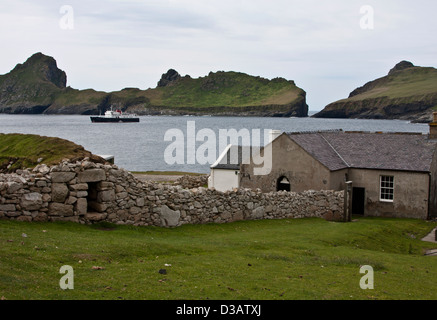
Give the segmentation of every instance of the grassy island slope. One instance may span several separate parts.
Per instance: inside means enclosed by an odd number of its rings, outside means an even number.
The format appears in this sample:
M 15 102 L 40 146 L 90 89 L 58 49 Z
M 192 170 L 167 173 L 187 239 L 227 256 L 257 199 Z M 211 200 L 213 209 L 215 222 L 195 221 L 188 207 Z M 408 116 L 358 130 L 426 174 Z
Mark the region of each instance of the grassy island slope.
M 349 97 L 330 104 L 314 116 L 320 118 L 352 118 L 375 119 L 398 119 L 409 120 L 417 122 L 430 122 L 432 119 L 432 111 L 437 110 L 437 69 L 430 67 L 418 67 L 407 61 L 402 61 L 391 70 L 388 75 L 370 82 L 352 92 Z
M 100 114 L 112 107 L 127 111 L 135 112 L 141 115 L 212 115 L 306 117 L 308 113 L 305 91 L 297 87 L 293 81 L 282 78 L 277 78 L 270 80 L 237 72 L 210 72 L 208 76 L 195 79 L 188 76 L 182 77 L 173 69 L 162 75 L 157 87 L 144 90 L 136 88 L 126 88 L 120 91 L 108 92 L 96 91 L 92 89 L 78 90 L 67 86 L 67 78 L 66 73 L 58 68 L 55 59 L 40 53 L 35 53 L 24 64 L 18 64 L 10 73 L 0 76 L 0 112 L 16 114 Z

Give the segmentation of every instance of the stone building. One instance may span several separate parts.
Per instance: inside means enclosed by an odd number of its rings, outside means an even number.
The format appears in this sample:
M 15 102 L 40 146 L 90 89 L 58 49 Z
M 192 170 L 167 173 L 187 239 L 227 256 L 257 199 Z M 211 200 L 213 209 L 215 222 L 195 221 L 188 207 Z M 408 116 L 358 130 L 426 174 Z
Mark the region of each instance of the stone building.
M 267 146 L 272 151 L 272 171 L 266 175 L 254 175 L 255 166 L 253 158 L 249 164 L 242 164 L 240 168 L 240 184 L 242 188 L 260 189 L 265 192 L 282 190 L 300 192 L 307 190 L 345 190 L 347 182 L 352 182 L 351 210 L 353 214 L 368 216 L 397 217 L 426 219 L 437 217 L 437 159 L 436 155 L 437 137 L 437 114 L 430 126 L 430 134 L 352 132 L 336 131 L 293 133 L 282 133 Z
M 243 158 L 250 158 L 252 150 L 250 147 L 228 145 L 217 160 L 212 166 L 208 180 L 208 187 L 222 192 L 229 191 L 240 188 L 240 168 Z

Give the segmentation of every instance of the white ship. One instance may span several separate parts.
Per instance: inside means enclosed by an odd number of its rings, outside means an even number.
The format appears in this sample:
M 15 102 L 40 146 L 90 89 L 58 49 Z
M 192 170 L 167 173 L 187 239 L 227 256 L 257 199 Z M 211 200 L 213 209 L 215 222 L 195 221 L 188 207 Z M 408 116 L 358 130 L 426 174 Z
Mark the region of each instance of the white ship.
M 105 116 L 91 116 L 91 122 L 96 123 L 108 123 L 133 122 L 139 122 L 139 117 L 135 114 L 128 113 L 124 113 L 120 110 L 119 109 L 115 110 L 115 111 L 111 109 L 112 110 L 107 110 L 104 115 Z

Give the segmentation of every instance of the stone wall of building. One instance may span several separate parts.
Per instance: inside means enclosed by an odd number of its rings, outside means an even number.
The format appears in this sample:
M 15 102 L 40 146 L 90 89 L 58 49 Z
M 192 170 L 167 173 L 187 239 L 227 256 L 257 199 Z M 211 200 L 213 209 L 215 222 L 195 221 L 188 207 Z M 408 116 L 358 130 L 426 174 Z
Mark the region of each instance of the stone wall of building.
M 205 187 L 208 185 L 208 181 L 209 175 L 202 175 L 196 176 L 188 175 L 184 175 L 176 180 L 174 184 L 179 185 L 182 187 L 186 189 L 198 188 L 199 187 Z
M 12 174 L 0 174 L 0 218 L 24 221 L 71 221 L 80 223 L 109 222 L 119 224 L 130 224 L 140 226 L 151 226 L 174 227 L 186 224 L 223 223 L 241 220 L 322 217 L 329 220 L 343 220 L 344 193 L 331 191 L 308 191 L 300 193 L 286 192 L 264 193 L 259 190 L 240 189 L 225 193 L 201 187 L 187 190 L 181 186 L 163 185 L 139 181 L 129 172 L 114 165 L 94 163 L 86 159 L 75 163 L 64 162 L 52 167 L 41 164 L 33 170 L 20 170 Z

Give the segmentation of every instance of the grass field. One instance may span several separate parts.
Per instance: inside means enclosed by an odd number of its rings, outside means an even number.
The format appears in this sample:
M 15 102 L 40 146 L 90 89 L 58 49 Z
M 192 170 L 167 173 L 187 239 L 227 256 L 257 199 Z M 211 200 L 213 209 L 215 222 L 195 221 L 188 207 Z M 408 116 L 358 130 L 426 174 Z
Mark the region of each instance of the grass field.
M 381 84 L 368 91 L 350 98 L 341 100 L 339 101 L 345 101 L 349 100 L 353 101 L 376 98 L 387 97 L 391 99 L 406 98 L 411 97 L 424 96 L 430 94 L 435 94 L 437 91 L 437 70 L 433 68 L 417 67 L 416 68 L 412 68 L 387 76 L 382 79 L 376 80 L 381 82 Z
M 0 171 L 12 171 L 23 168 L 33 168 L 39 163 L 38 159 L 48 165 L 57 164 L 66 158 L 71 159 L 81 159 L 85 157 L 92 157 L 91 153 L 87 151 L 81 146 L 66 140 L 58 138 L 27 134 L 0 134 Z M 7 169 L 8 164 L 12 165 Z
M 0 298 L 4 299 L 111 300 L 127 299 L 168 300 L 249 300 L 310 300 L 437 299 L 437 256 L 423 256 L 427 249 L 437 248 L 436 244 L 421 241 L 437 224 L 430 222 L 405 219 L 360 218 L 350 223 L 337 223 L 316 219 L 250 221 L 218 225 L 187 225 L 173 229 L 150 227 L 116 226 L 107 224 L 88 226 L 69 223 L 22 223 L 10 221 L 0 221 Z M 365 264 L 374 268 L 374 290 L 360 289 L 360 268 Z M 66 264 L 74 269 L 74 290 L 62 290 L 59 285 L 62 275 L 59 271 Z
M 148 97 L 153 105 L 158 105 L 180 107 L 202 108 L 207 107 L 231 107 L 258 106 L 276 104 L 285 105 L 291 103 L 296 100 L 303 91 L 294 84 L 284 79 L 277 79 L 269 80 L 237 72 L 218 72 L 211 73 L 206 77 L 194 79 L 190 78 L 182 78 L 176 84 L 162 88 L 157 88 L 152 91 L 146 91 L 149 95 Z

